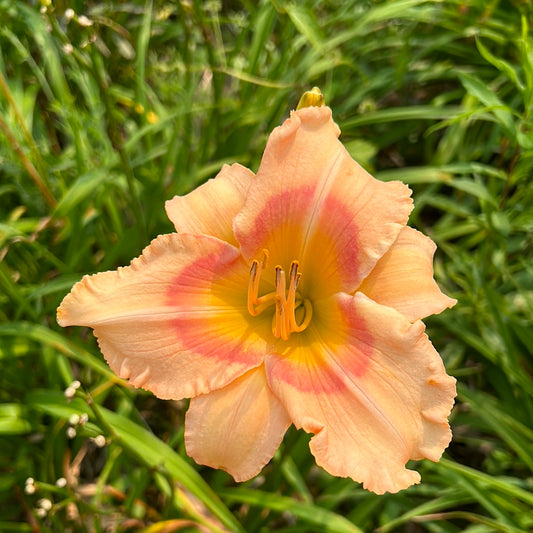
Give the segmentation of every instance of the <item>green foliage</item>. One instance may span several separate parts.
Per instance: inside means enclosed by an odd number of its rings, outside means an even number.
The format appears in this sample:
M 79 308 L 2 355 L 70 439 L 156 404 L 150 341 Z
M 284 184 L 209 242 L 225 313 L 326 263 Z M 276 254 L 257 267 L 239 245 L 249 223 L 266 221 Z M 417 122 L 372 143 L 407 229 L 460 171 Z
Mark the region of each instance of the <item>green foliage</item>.
M 51 531 L 338 531 L 524 532 L 533 529 L 533 159 L 533 13 L 527 1 L 396 0 L 215 2 L 131 0 L 122 2 L 62 0 L 46 1 L 0 0 L 0 481 L 0 530 L 8 532 Z M 444 291 L 460 300 L 453 310 L 427 320 L 432 339 L 458 383 L 458 401 L 452 417 L 454 440 L 441 463 L 421 462 L 423 484 L 395 495 L 375 496 L 349 480 L 333 478 L 315 466 L 305 434 L 291 429 L 275 459 L 258 478 L 238 487 L 225 473 L 196 466 L 183 449 L 184 402 L 161 402 L 148 393 L 131 389 L 107 368 L 92 337 L 80 327 L 59 332 L 54 309 L 80 276 L 126 264 L 156 235 L 173 231 L 163 209 L 164 200 L 189 191 L 216 173 L 225 162 L 240 162 L 256 170 L 269 131 L 286 117 L 305 89 L 320 86 L 354 158 L 383 180 L 401 179 L 413 187 L 416 208 L 410 221 L 437 241 L 436 275 Z M 71 402 L 62 393 L 75 379 L 82 383 Z

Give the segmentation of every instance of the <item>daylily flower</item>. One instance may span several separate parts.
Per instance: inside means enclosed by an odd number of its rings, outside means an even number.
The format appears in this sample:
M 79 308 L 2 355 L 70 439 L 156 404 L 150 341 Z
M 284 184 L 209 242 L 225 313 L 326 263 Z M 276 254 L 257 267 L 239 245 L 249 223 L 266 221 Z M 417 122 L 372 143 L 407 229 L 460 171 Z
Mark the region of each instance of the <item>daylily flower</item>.
M 405 468 L 407 461 L 427 458 L 437 462 L 452 437 L 447 421 L 455 395 L 455 380 L 446 374 L 441 358 L 428 339 L 421 319 L 453 305 L 456 301 L 443 295 L 433 279 L 432 257 L 436 247 L 430 239 L 406 225 L 412 206 L 409 188 L 400 182 L 379 182 L 354 162 L 338 139 L 340 133 L 328 106 L 299 108 L 270 135 L 257 175 L 240 165 L 224 166 L 218 176 L 183 197 L 175 197 L 166 204 L 167 213 L 178 232 L 157 237 L 129 267 L 84 277 L 65 298 L 58 310 L 58 324 L 92 326 L 107 362 L 118 375 L 164 399 L 192 398 L 185 422 L 185 443 L 188 454 L 201 464 L 226 470 L 239 482 L 255 476 L 274 455 L 290 423 L 314 435 L 309 444 L 318 464 L 333 475 L 353 478 L 375 493 L 395 492 L 420 481 L 419 473 Z

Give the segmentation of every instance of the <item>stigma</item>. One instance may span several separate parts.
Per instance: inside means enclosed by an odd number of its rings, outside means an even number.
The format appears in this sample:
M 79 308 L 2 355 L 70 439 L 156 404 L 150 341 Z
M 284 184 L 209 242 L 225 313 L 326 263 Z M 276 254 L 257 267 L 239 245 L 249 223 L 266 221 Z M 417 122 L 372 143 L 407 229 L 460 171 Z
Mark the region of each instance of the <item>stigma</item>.
M 268 309 L 272 309 L 273 313 L 272 326 L 272 332 L 275 338 L 288 340 L 291 333 L 301 332 L 305 330 L 311 321 L 313 311 L 311 303 L 308 299 L 303 299 L 298 291 L 298 287 L 302 274 L 299 270 L 299 263 L 295 259 L 291 262 L 288 279 L 285 271 L 279 265 L 275 267 L 275 290 L 259 297 L 259 289 L 262 273 L 266 269 L 268 260 L 268 251 L 264 249 L 262 262 L 254 259 L 251 264 L 248 288 L 247 304 L 248 312 L 254 317 L 259 315 Z

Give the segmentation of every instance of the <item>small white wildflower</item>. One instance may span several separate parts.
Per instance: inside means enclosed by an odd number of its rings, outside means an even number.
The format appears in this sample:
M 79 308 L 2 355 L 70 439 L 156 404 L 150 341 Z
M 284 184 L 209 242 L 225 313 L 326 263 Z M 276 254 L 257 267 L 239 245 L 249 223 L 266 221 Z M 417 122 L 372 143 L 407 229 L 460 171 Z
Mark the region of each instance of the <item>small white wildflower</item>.
M 67 8 L 64 13 L 64 17 L 67 22 L 69 22 L 75 15 L 75 13 L 73 9 L 71 8 Z
M 93 25 L 93 21 L 84 15 L 80 15 L 82 16 L 79 16 L 77 21 L 79 25 L 85 27 L 89 27 Z
M 74 413 L 69 417 L 69 421 L 68 419 L 70 425 L 75 426 L 80 422 L 80 417 L 78 414 Z
M 65 54 L 68 55 L 72 54 L 72 53 L 74 49 L 72 44 L 70 43 L 65 43 L 62 48 Z
M 42 14 L 46 14 L 47 10 L 47 6 L 43 5 L 40 8 L 40 13 Z
M 70 386 L 66 388 L 64 392 L 65 397 L 70 400 L 74 397 L 76 393 L 76 389 L 74 389 L 74 388 Z
M 87 413 L 82 413 L 79 418 L 79 425 L 84 425 L 89 419 L 89 417 Z
M 57 487 L 62 488 L 66 486 L 67 485 L 67 481 L 66 478 L 62 477 L 61 477 L 57 479 L 55 484 L 56 484 Z
M 106 439 L 104 435 L 98 435 L 98 436 L 93 439 L 93 440 L 97 447 L 101 448 L 105 446 L 106 444 Z
M 25 481 L 25 493 L 29 495 L 34 494 L 36 490 L 36 487 L 34 478 L 30 477 L 28 477 Z
M 51 500 L 46 498 L 41 498 L 37 503 L 38 506 L 46 511 L 50 511 L 51 510 L 53 505 Z
M 45 518 L 47 514 L 47 512 L 45 509 L 41 508 L 37 508 L 36 511 L 37 516 L 41 518 Z
M 73 439 L 76 435 L 76 429 L 73 427 L 68 427 L 66 430 L 66 434 L 69 439 Z
M 76 391 L 81 385 L 80 381 L 76 380 L 75 380 L 65 389 L 64 394 L 66 398 L 70 400 L 71 399 L 75 396 Z

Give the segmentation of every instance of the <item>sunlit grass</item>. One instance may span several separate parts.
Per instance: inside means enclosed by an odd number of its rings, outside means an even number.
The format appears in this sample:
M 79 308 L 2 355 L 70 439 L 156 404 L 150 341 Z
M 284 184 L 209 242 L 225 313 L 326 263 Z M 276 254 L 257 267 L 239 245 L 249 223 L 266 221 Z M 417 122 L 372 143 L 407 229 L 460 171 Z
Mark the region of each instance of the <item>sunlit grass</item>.
M 36 1 L 0 0 L 0 531 L 177 531 L 336 531 L 524 532 L 533 529 L 533 184 L 533 69 L 532 10 L 527 2 L 444 1 L 248 2 L 56 2 L 44 9 Z M 54 309 L 81 275 L 128 264 L 154 236 L 173 230 L 162 208 L 165 200 L 188 191 L 215 174 L 225 162 L 238 162 L 257 170 L 267 134 L 294 109 L 303 90 L 319 85 L 343 132 L 342 140 L 356 159 L 382 180 L 402 179 L 414 190 L 415 208 L 410 221 L 438 242 L 435 274 L 444 291 L 460 301 L 455 308 L 427 321 L 432 339 L 458 383 L 458 401 L 451 420 L 455 438 L 440 463 L 421 462 L 422 484 L 395 495 L 375 496 L 349 480 L 333 478 L 315 466 L 305 433 L 290 430 L 273 461 L 258 478 L 237 486 L 227 474 L 197 466 L 184 453 L 183 439 L 184 402 L 162 402 L 116 378 L 104 363 L 92 335 L 82 327 L 59 331 Z M 82 384 L 69 403 L 63 392 L 76 379 Z M 85 413 L 90 419 L 81 426 L 72 415 Z

